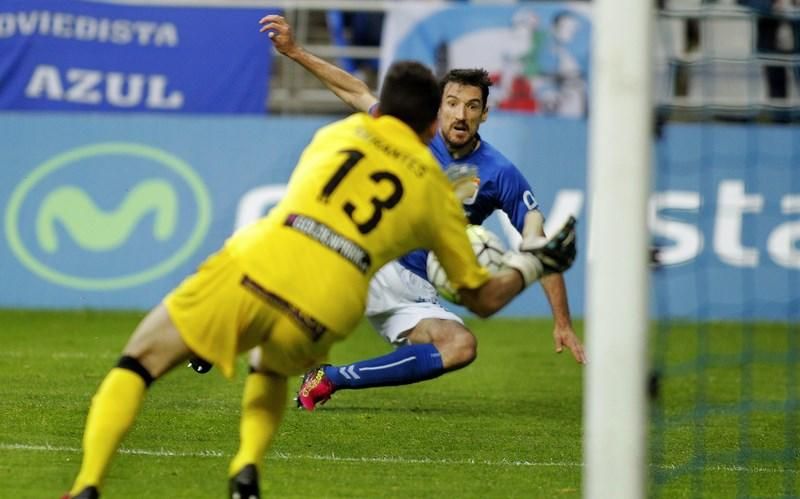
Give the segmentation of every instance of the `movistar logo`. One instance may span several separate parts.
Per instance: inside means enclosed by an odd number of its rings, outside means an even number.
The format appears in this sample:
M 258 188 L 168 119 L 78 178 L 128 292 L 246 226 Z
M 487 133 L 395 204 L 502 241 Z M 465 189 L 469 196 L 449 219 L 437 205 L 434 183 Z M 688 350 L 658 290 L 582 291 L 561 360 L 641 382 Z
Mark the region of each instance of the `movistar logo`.
M 52 282 L 80 289 L 116 289 L 134 286 L 160 277 L 172 270 L 195 252 L 206 234 L 210 220 L 210 200 L 203 182 L 184 160 L 162 150 L 138 144 L 122 143 L 104 143 L 74 149 L 54 157 L 37 167 L 20 183 L 12 194 L 6 214 L 6 236 L 15 255 L 31 271 Z
M 154 212 L 153 236 L 160 241 L 168 239 L 174 231 L 176 222 L 178 201 L 176 193 L 167 182 L 159 180 L 147 180 L 136 186 L 116 210 L 105 212 L 97 207 L 88 194 L 79 187 L 67 186 L 56 189 L 45 198 L 39 211 L 36 224 L 38 242 L 45 251 L 52 253 L 58 251 L 59 243 L 56 227 L 60 224 L 64 226 L 71 237 L 83 248 L 95 251 L 104 251 L 116 248 L 125 243 L 139 220 L 149 212 Z

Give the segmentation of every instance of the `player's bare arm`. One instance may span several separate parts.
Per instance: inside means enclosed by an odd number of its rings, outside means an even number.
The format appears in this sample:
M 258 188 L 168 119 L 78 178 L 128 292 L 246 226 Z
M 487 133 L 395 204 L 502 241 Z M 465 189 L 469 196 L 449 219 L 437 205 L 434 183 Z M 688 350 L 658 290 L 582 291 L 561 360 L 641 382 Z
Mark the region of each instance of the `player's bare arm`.
M 338 67 L 312 54 L 299 45 L 294 38 L 292 29 L 284 17 L 277 15 L 267 15 L 259 21 L 261 25 L 260 32 L 266 32 L 278 52 L 295 61 L 311 73 L 331 90 L 337 97 L 357 111 L 366 112 L 378 101 L 365 83 Z
M 525 283 L 521 274 L 515 270 L 503 270 L 495 275 L 483 285 L 474 289 L 463 288 L 459 290 L 459 295 L 463 305 L 481 318 L 487 318 L 499 310 L 525 288 Z
M 575 333 L 571 322 L 565 284 L 562 274 L 553 274 L 543 277 L 540 281 L 545 294 L 549 302 L 554 322 L 553 336 L 556 353 L 561 353 L 565 347 L 569 349 L 577 362 L 582 364 L 586 364 L 586 358 L 582 343 Z
M 586 362 L 585 353 L 581 342 L 574 331 L 571 319 L 566 288 L 562 274 L 551 274 L 541 278 L 540 282 L 551 309 L 554 324 L 553 335 L 555 349 L 556 353 L 561 353 L 565 347 L 569 349 L 577 362 L 582 364 Z M 523 231 L 523 240 L 529 245 L 545 238 L 544 225 L 544 218 L 539 210 L 532 210 L 526 216 Z

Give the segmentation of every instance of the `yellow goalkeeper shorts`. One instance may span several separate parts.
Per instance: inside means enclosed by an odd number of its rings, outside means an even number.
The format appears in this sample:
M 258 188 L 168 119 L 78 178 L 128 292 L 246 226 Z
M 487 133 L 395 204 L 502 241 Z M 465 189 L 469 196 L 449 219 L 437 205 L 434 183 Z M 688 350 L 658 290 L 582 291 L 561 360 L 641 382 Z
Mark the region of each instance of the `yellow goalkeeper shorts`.
M 287 376 L 300 374 L 324 361 L 337 335 L 329 333 L 326 328 L 281 299 L 279 290 L 266 290 L 246 276 L 226 250 L 222 249 L 208 258 L 195 273 L 187 278 L 163 300 L 172 320 L 184 341 L 194 354 L 217 366 L 227 378 L 232 378 L 235 372 L 236 359 L 238 355 L 255 347 L 261 348 L 260 365 L 254 367 Z

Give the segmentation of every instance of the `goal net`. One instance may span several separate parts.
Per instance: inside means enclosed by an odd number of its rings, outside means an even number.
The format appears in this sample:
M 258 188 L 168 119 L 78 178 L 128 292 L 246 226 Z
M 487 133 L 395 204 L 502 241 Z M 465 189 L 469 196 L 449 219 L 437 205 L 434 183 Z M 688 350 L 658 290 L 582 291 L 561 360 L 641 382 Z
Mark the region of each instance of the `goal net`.
M 663 0 L 656 11 L 655 70 L 656 130 L 650 226 L 657 252 L 651 282 L 651 310 L 656 320 L 649 342 L 650 391 L 648 441 L 648 497 L 797 497 L 800 493 L 800 220 L 800 4 L 781 0 Z

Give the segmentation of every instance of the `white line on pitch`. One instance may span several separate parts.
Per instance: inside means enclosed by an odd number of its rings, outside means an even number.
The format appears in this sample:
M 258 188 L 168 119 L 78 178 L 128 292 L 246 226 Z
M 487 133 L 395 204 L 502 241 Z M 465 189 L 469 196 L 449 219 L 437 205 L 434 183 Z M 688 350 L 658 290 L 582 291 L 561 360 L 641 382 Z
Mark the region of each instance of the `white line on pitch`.
M 120 448 L 118 452 L 121 454 L 138 455 L 161 457 L 224 457 L 227 455 L 221 452 L 212 450 L 196 452 L 190 452 L 172 451 L 164 449 L 158 449 L 152 450 L 142 449 Z M 9 450 L 22 450 L 27 451 L 50 452 L 78 453 L 82 452 L 81 448 L 61 446 L 55 446 L 47 444 L 43 445 L 15 444 L 0 443 L 0 449 Z
M 93 359 L 111 359 L 120 357 L 120 353 L 107 351 L 94 354 L 89 354 L 85 352 L 75 351 L 69 351 L 65 352 L 56 352 L 46 355 L 55 360 L 80 360 L 92 358 Z M 18 359 L 32 357 L 41 358 L 42 354 L 35 351 L 2 351 L 0 354 L 0 358 L 9 358 Z
M 509 460 L 505 459 L 497 461 L 468 459 L 464 460 L 417 458 L 409 458 L 390 456 L 364 457 L 349 457 L 332 454 L 328 455 L 297 455 L 277 452 L 273 452 L 267 458 L 286 460 L 311 460 L 337 462 L 417 464 L 470 465 L 504 466 L 549 467 L 581 467 L 581 463 L 557 462 L 533 462 L 521 460 Z M 120 448 L 119 453 L 123 454 L 162 457 L 229 457 L 229 454 L 213 450 L 194 452 L 173 451 L 164 449 L 142 449 Z M 46 452 L 80 453 L 81 449 L 74 447 L 43 445 L 17 444 L 0 443 L 0 449 Z
M 583 463 L 573 462 L 536 462 L 521 460 L 502 459 L 498 461 L 470 459 L 447 459 L 409 458 L 394 456 L 353 457 L 341 456 L 334 454 L 321 455 L 309 454 L 291 454 L 279 452 L 272 452 L 267 458 L 286 460 L 306 460 L 339 462 L 414 464 L 469 465 L 477 465 L 507 467 L 555 467 L 568 468 L 583 467 Z M 143 449 L 121 448 L 118 452 L 122 454 L 163 457 L 230 457 L 230 455 L 221 451 L 210 450 L 190 452 L 178 451 L 173 451 L 165 449 Z M 708 471 L 732 472 L 767 473 L 800 473 L 800 471 L 792 468 L 747 467 L 735 465 L 710 465 L 703 468 Z M 5 443 L 0 443 L 0 450 L 15 450 L 49 452 L 81 453 L 81 449 L 75 447 Z M 657 465 L 663 469 L 678 469 L 678 465 Z

